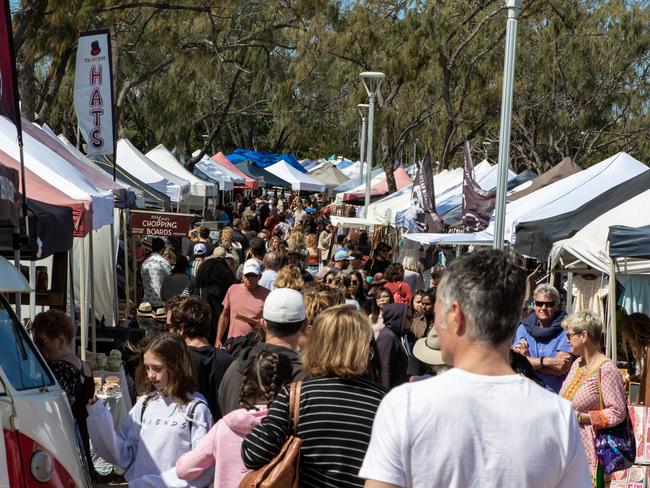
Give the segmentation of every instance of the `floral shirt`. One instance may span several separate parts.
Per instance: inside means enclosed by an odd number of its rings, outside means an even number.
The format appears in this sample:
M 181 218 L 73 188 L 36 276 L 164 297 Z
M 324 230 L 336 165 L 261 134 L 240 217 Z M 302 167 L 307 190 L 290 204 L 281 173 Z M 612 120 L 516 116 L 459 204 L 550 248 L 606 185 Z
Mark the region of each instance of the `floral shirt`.
M 600 368 L 593 369 L 586 366 L 583 359 L 579 359 L 574 362 L 560 391 L 561 396 L 571 401 L 575 412 L 590 414 L 591 424 L 580 424 L 580 431 L 581 437 L 586 453 L 588 463 L 592 466 L 597 466 L 597 459 L 595 451 L 595 431 L 617 425 L 625 420 L 627 409 L 623 377 L 612 361 L 607 359 Z
M 157 253 L 152 253 L 142 264 L 141 272 L 143 283 L 144 294 L 143 301 L 148 302 L 154 307 L 162 307 L 164 304 L 161 295 L 162 284 L 165 278 L 171 274 L 172 267 L 167 260 Z

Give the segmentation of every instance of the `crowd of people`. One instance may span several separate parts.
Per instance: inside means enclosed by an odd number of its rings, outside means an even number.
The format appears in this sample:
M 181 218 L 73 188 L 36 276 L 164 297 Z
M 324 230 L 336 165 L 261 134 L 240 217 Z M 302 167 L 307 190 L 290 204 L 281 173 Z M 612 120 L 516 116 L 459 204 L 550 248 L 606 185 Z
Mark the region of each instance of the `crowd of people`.
M 625 383 L 615 364 L 601 352 L 602 322 L 589 311 L 567 316 L 554 286 L 542 284 L 533 293 L 533 312 L 522 318 L 526 273 L 512 257 L 500 251 L 473 252 L 453 260 L 446 269 L 425 274 L 420 259 L 409 256 L 396 263 L 389 242 L 373 242 L 366 232 L 335 230 L 318 202 L 296 197 L 290 202 L 275 198 L 238 201 L 236 206 L 216 209 L 216 218 L 223 224 L 218 232 L 200 226 L 181 242 L 154 238 L 141 265 L 144 302 L 137 317 L 147 336 L 137 346 L 136 403 L 117 432 L 107 408 L 92 393 L 92 374 L 68 348 L 75 327 L 65 313 L 50 311 L 39 314 L 33 324 L 34 339 L 69 398 L 87 450 L 120 467 L 130 486 L 238 487 L 246 474 L 270 463 L 291 436 L 301 438 L 299 487 L 432 487 L 491 486 L 578 487 L 601 486 L 605 479 L 594 450 L 595 431 L 622 423 L 627 418 Z M 300 385 L 294 419 L 290 412 L 292 386 Z

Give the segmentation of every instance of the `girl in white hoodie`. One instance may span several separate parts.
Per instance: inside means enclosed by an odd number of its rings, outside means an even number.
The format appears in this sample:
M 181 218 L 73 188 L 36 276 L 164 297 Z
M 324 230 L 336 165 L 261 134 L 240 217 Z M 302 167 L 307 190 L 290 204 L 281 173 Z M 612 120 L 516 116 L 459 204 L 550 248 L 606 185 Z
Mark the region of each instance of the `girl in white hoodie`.
M 179 479 L 194 480 L 204 476 L 206 471 L 214 467 L 214 488 L 237 488 L 240 482 L 248 471 L 244 465 L 240 454 L 242 441 L 267 414 L 268 408 L 283 385 L 290 381 L 292 376 L 292 364 L 288 357 L 282 354 L 261 351 L 258 355 L 251 357 L 245 368 L 240 396 L 241 409 L 235 410 L 220 419 L 193 450 L 183 455 L 176 464 L 176 472 Z
M 131 487 L 139 488 L 168 487 L 204 487 L 210 483 L 211 471 L 189 483 L 176 477 L 175 464 L 180 456 L 194 448 L 212 426 L 212 418 L 205 399 L 195 392 L 197 385 L 192 373 L 191 361 L 185 343 L 177 334 L 163 333 L 145 338 L 146 343 L 140 349 L 140 363 L 136 371 L 136 385 L 144 395 L 140 397 L 120 427 L 119 433 L 114 432 L 112 415 L 101 402 L 93 401 L 88 407 L 88 428 L 92 445 L 99 456 L 125 470 L 124 476 Z

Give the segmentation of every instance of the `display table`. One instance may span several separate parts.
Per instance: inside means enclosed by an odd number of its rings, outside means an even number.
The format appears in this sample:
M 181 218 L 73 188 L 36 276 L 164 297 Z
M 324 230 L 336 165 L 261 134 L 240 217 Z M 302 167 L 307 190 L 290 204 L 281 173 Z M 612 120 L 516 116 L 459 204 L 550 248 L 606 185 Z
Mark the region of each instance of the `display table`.
M 120 390 L 109 395 L 104 394 L 100 392 L 97 396 L 110 412 L 112 416 L 115 431 L 118 432 L 122 422 L 127 416 L 132 407 L 127 381 L 124 369 L 121 367 L 119 371 L 101 370 L 92 371 L 95 378 L 101 377 L 103 379 L 109 376 L 116 376 L 119 378 Z M 119 474 L 123 473 L 119 468 L 115 467 L 98 456 L 93 451 L 92 456 L 94 468 L 99 474 L 106 475 L 110 474 L 114 470 Z

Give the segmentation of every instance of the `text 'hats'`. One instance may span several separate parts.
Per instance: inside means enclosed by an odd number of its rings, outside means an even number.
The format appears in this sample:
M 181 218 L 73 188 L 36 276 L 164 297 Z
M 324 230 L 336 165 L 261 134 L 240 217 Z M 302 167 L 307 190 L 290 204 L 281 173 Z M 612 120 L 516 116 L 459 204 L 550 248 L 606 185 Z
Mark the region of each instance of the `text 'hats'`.
M 414 344 L 413 353 L 418 360 L 430 365 L 443 365 L 445 364 L 443 360 L 439 341 L 435 327 L 431 327 L 431 329 L 426 337 L 420 339 Z
M 207 248 L 205 244 L 203 243 L 198 243 L 194 245 L 193 250 L 193 254 L 196 256 L 204 256 L 207 252 Z
M 282 324 L 299 322 L 305 320 L 306 316 L 304 302 L 301 292 L 288 288 L 280 288 L 271 291 L 264 302 L 263 315 L 263 319 L 273 322 Z
M 242 275 L 252 274 L 261 275 L 261 267 L 259 261 L 253 258 L 246 260 L 243 267 Z

